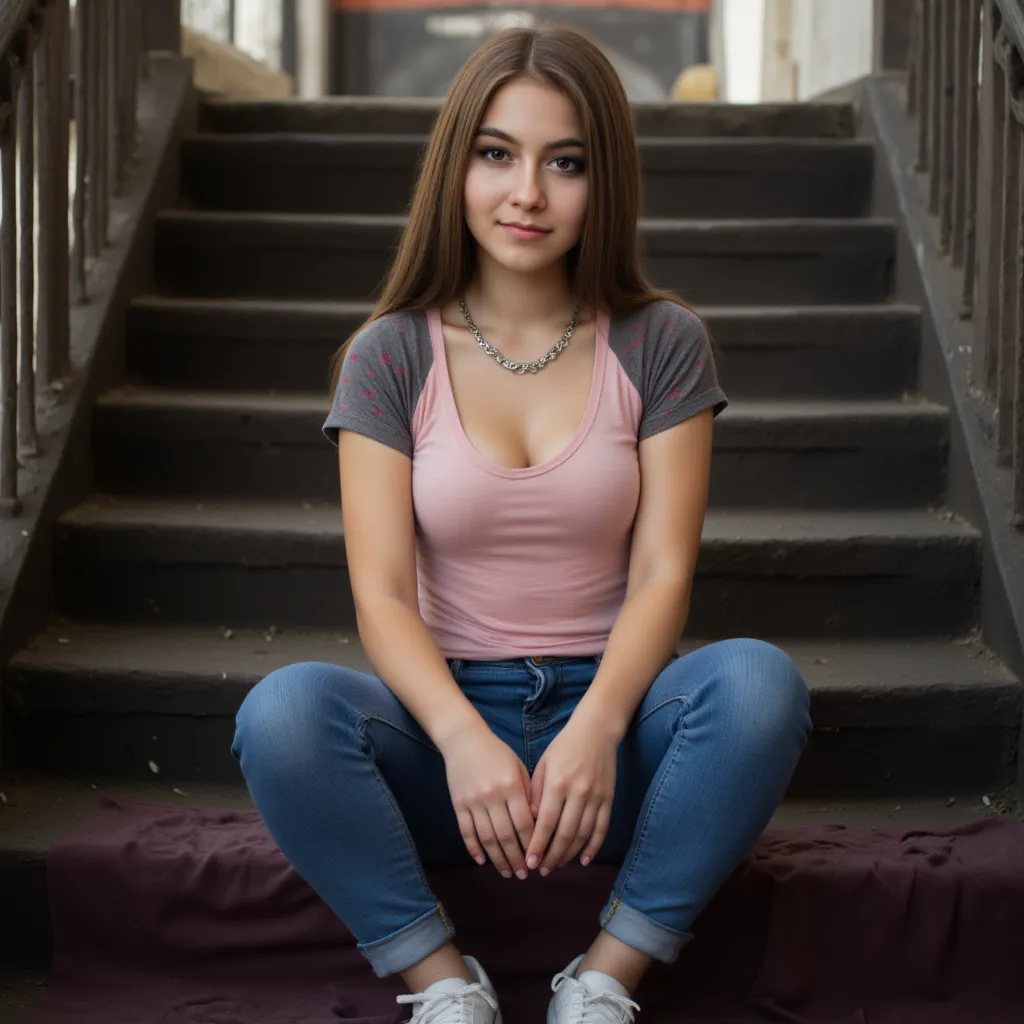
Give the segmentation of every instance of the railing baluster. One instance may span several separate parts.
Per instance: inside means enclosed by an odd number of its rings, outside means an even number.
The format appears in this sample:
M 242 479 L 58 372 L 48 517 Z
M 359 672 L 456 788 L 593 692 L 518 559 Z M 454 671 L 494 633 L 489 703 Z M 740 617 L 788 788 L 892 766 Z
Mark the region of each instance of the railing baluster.
M 964 245 L 962 261 L 964 272 L 961 316 L 968 318 L 974 315 L 974 292 L 976 268 L 976 244 L 978 189 L 979 131 L 981 98 L 979 87 L 979 71 L 982 5 L 973 0 L 965 6 L 969 16 L 968 27 L 969 40 L 965 63 L 967 90 L 966 106 L 967 120 L 966 137 L 965 186 Z
M 37 131 L 39 227 L 38 266 L 37 363 L 39 378 L 48 385 L 69 373 L 68 204 L 68 119 L 66 105 L 68 76 L 67 53 L 69 0 L 53 0 L 46 14 L 43 37 L 35 61 L 35 72 Z
M 930 119 L 928 167 L 932 172 L 929 179 L 929 211 L 933 214 L 938 213 L 940 193 L 941 162 L 942 114 L 944 108 L 943 89 L 943 71 L 941 31 L 943 0 L 929 0 L 928 33 L 928 46 L 931 52 L 929 63 L 930 76 L 929 99 L 929 115 Z
M 914 0 L 911 12 L 908 46 L 907 105 L 908 111 L 911 117 L 917 116 L 919 112 L 920 80 L 920 66 L 921 50 L 919 41 L 921 4 L 919 0 Z
M 1017 226 L 1019 210 L 1019 188 L 1021 151 L 1020 131 L 1012 112 L 1010 73 L 1004 75 L 1003 131 L 1002 220 L 1001 245 L 999 255 L 999 314 L 997 334 L 997 387 L 996 456 L 1001 465 L 1012 465 L 1016 360 L 1015 351 L 1017 331 Z M 1012 53 L 1012 48 L 1008 48 L 1007 61 Z
M 89 219 L 87 214 L 89 181 L 88 174 L 90 164 L 89 141 L 91 125 L 90 98 L 87 77 L 88 53 L 90 49 L 92 5 L 84 0 L 78 0 L 75 10 L 74 38 L 75 76 L 74 110 L 76 148 L 76 180 L 72 219 L 74 224 L 73 271 L 73 300 L 77 305 L 87 301 L 86 257 L 89 253 Z
M 31 456 L 39 454 L 35 414 L 36 392 L 35 372 L 34 289 L 35 159 L 34 138 L 35 118 L 33 81 L 34 39 L 30 29 L 26 29 L 24 49 L 25 58 L 13 75 L 18 97 L 18 141 L 19 241 L 20 245 L 18 274 L 20 303 L 19 320 L 18 445 L 20 454 Z
M 919 68 L 918 90 L 919 96 L 918 143 L 918 157 L 915 169 L 920 172 L 927 172 L 931 170 L 930 155 L 930 135 L 932 122 L 931 113 L 933 86 L 931 67 L 934 60 L 934 53 L 930 46 L 931 4 L 932 0 L 917 0 L 918 18 L 919 27 L 916 39 L 919 57 L 917 61 Z
M 960 268 L 963 264 L 965 245 L 965 222 L 967 199 L 967 151 L 968 113 L 967 106 L 970 93 L 968 83 L 970 71 L 970 40 L 968 24 L 974 4 L 972 0 L 955 0 L 953 37 L 954 77 L 954 122 L 952 135 L 953 149 L 951 226 L 953 265 Z
M 0 97 L 7 108 L 7 115 L 0 130 L 0 262 L 0 511 L 7 516 L 17 514 L 21 507 L 18 495 L 17 422 L 18 322 L 16 160 L 17 136 L 17 107 L 15 101 L 16 82 L 9 54 L 0 68 Z
M 955 127 L 955 64 L 956 46 L 955 37 L 957 0 L 944 0 L 941 6 L 940 36 L 941 96 L 939 143 L 939 210 L 940 220 L 939 241 L 940 251 L 945 254 L 949 251 L 951 242 L 953 211 L 954 147 Z

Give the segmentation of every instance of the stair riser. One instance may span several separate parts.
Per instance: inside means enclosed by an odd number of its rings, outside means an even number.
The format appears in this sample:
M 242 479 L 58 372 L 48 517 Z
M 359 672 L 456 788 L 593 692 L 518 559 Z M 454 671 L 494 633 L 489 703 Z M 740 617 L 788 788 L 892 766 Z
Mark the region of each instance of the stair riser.
M 730 398 L 877 398 L 897 396 L 914 388 L 916 378 L 917 322 L 912 317 L 859 321 L 850 317 L 833 321 L 796 317 L 777 324 L 764 320 L 712 320 L 709 325 L 717 346 L 716 363 L 723 386 Z M 340 344 L 363 322 L 363 317 L 339 315 L 326 325 L 324 319 L 280 315 L 270 327 L 266 317 L 237 316 L 215 324 L 211 319 L 179 317 L 137 308 L 129 314 L 128 371 L 131 380 L 171 387 L 198 389 L 305 391 L 327 393 L 330 363 Z M 829 338 L 829 345 L 819 344 L 822 337 Z
M 168 425 L 162 434 L 156 423 L 142 423 L 140 417 L 109 412 L 100 416 L 94 450 L 94 465 L 98 488 L 106 493 L 209 497 L 257 497 L 287 499 L 330 500 L 339 495 L 337 454 L 319 434 L 319 424 L 310 424 L 311 443 L 279 443 L 259 435 L 250 442 L 241 439 L 183 436 Z M 723 423 L 713 462 L 710 503 L 713 507 L 868 508 L 923 506 L 940 502 L 944 483 L 945 447 L 940 438 L 903 441 L 894 431 L 893 446 L 864 448 L 807 450 L 773 450 L 729 444 L 727 425 Z M 188 425 L 188 435 L 195 433 L 194 422 Z
M 215 225 L 165 225 L 158 232 L 158 289 L 172 295 L 351 300 L 364 300 L 377 294 L 385 278 L 398 235 L 392 231 L 325 230 L 312 237 L 293 230 L 279 233 L 274 229 L 222 231 Z M 768 305 L 880 302 L 889 296 L 892 254 L 879 232 L 856 233 L 819 244 L 780 242 L 777 246 L 771 237 L 732 240 L 712 239 L 706 249 L 695 236 L 651 239 L 645 267 L 656 284 L 675 290 L 696 304 Z
M 824 798 L 940 796 L 997 789 L 1013 782 L 1018 729 L 979 724 L 956 728 L 926 728 L 819 729 L 814 732 L 787 794 L 792 798 Z M 24 769 L 84 778 L 149 781 L 168 788 L 185 782 L 242 783 L 241 773 L 230 751 L 234 733 L 234 714 L 210 716 L 154 715 L 53 715 L 13 716 L 15 755 Z M 237 701 L 240 706 L 246 688 L 238 686 Z M 928 722 L 927 709 L 923 709 L 919 721 Z M 150 761 L 159 768 L 159 776 L 151 772 Z M 815 707 L 813 717 L 828 713 Z
M 349 97 L 312 103 L 242 101 L 205 104 L 199 109 L 201 131 L 243 133 L 286 132 L 346 134 L 375 133 L 402 134 L 425 134 L 431 130 L 440 105 L 435 100 L 416 105 L 403 99 Z M 637 103 L 632 106 L 638 136 L 703 137 L 850 138 L 855 132 L 855 113 L 851 104 L 781 104 L 771 105 L 725 104 Z
M 355 618 L 347 570 L 341 565 L 293 564 L 255 568 L 225 554 L 225 564 L 189 564 L 154 553 L 153 560 L 140 562 L 72 556 L 59 544 L 55 583 L 60 611 L 83 621 L 161 622 L 266 627 L 352 628 Z M 687 634 L 715 639 L 734 636 L 740 628 L 746 636 L 848 637 L 957 634 L 974 626 L 975 600 L 972 577 L 941 574 L 941 554 L 931 576 L 923 577 L 810 578 L 767 575 L 753 578 L 713 576 L 698 567 Z M 160 537 L 154 537 L 154 549 L 160 549 Z M 765 553 L 766 572 L 772 555 Z
M 320 213 L 389 214 L 407 210 L 421 148 L 416 140 L 310 145 L 279 138 L 256 142 L 199 138 L 188 140 L 182 152 L 183 189 L 190 206 L 211 210 Z M 820 151 L 812 147 L 793 151 L 784 144 L 702 152 L 689 145 L 683 152 L 667 152 L 660 146 L 652 153 L 649 145 L 640 147 L 645 166 L 645 209 L 648 216 L 693 218 L 852 217 L 865 213 L 869 199 L 872 150 L 867 144 Z

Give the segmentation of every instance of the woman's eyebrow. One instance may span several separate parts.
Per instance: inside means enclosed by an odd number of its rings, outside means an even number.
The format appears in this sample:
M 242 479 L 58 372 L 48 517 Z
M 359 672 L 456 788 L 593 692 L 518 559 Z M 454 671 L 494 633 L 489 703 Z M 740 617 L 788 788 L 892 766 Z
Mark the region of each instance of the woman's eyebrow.
M 487 136 L 500 139 L 514 145 L 518 145 L 519 141 L 511 135 L 495 127 L 486 126 L 481 128 L 476 132 L 477 137 L 482 136 Z M 546 144 L 545 149 L 578 148 L 585 148 L 582 141 L 573 137 L 568 137 Z

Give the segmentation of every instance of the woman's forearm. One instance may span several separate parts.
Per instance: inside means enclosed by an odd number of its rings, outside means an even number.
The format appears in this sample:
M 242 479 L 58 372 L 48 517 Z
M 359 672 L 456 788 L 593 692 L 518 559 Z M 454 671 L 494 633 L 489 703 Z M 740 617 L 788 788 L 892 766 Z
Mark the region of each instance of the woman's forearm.
M 375 671 L 424 730 L 443 754 L 451 742 L 468 729 L 487 728 L 485 721 L 465 696 L 453 678 L 443 655 L 418 611 L 396 597 L 376 596 L 357 605 L 357 621 L 361 640 Z
M 690 583 L 682 581 L 653 578 L 639 587 L 623 603 L 608 640 L 602 661 L 590 687 L 577 706 L 573 716 L 589 721 L 591 726 L 609 732 L 619 741 L 623 738 L 635 713 L 651 684 L 668 661 L 681 637 L 689 611 Z

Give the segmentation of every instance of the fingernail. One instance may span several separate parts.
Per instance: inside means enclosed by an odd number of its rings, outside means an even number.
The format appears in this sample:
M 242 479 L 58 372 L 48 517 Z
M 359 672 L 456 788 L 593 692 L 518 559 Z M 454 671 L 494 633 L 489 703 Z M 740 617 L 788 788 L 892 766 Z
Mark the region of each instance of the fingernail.
M 546 877 L 550 872 L 548 868 L 544 867 L 540 868 L 540 873 L 542 877 Z
M 508 871 L 504 871 L 504 869 L 501 873 L 504 878 L 509 880 L 512 876 L 510 872 Z
M 475 860 L 478 865 L 483 866 L 486 862 L 486 858 L 482 856 L 475 857 Z
M 527 865 L 531 870 L 536 868 L 539 862 L 539 857 L 536 855 L 531 855 L 527 860 Z
M 528 876 L 528 872 L 524 869 L 519 869 L 516 873 L 516 877 L 521 880 L 525 880 Z
M 583 856 L 581 859 L 581 864 L 584 866 L 588 865 L 591 861 L 591 858 L 588 856 Z

